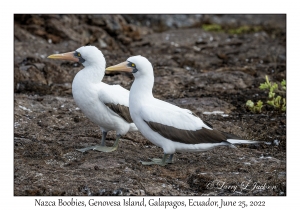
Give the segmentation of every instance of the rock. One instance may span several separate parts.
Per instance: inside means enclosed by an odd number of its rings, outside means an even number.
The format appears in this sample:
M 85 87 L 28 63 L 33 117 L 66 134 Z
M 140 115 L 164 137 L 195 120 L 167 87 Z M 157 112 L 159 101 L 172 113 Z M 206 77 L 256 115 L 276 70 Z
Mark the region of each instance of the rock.
M 200 98 L 184 98 L 169 100 L 167 101 L 169 102 L 183 108 L 185 108 L 196 111 L 201 113 L 205 112 L 222 111 L 222 113 L 226 113 L 227 114 L 231 112 L 231 110 L 235 108 L 235 107 L 228 103 L 224 101 L 214 97 L 202 97 Z
M 46 93 L 48 89 L 47 84 L 44 73 L 37 68 L 33 65 L 24 65 L 26 66 L 21 66 L 21 68 L 15 68 L 14 75 L 14 86 L 15 92 L 29 91 L 38 92 L 42 92 Z
M 31 34 L 26 30 L 20 27 L 19 25 L 15 24 L 14 27 L 14 38 L 18 41 L 22 41 L 22 42 L 26 41 L 35 40 L 36 38 L 35 36 Z
M 213 189 L 214 186 L 207 185 L 213 182 L 213 179 L 209 176 L 198 174 L 193 174 L 188 178 L 187 182 L 189 185 L 194 191 L 198 193 L 202 193 L 208 190 L 209 190 Z M 210 188 L 211 186 L 212 188 Z
M 149 27 L 149 28 L 153 28 L 155 32 L 160 32 L 171 29 L 181 28 L 185 28 L 194 27 L 201 24 L 203 19 L 203 15 L 197 14 L 177 14 L 179 15 L 168 14 L 160 15 L 152 14 L 150 15 L 123 15 L 125 19 L 129 22 L 137 25 L 141 25 Z
M 254 80 L 254 77 L 248 74 L 241 72 L 236 71 L 231 73 L 227 72 L 209 72 L 201 74 L 197 77 L 194 80 L 195 85 L 206 90 L 208 90 L 212 92 L 236 92 L 236 90 L 241 89 L 247 88 L 247 87 L 251 86 Z M 191 78 L 187 79 L 191 81 Z
M 118 45 L 112 37 L 103 29 L 99 27 L 93 26 L 85 25 L 83 26 L 82 26 L 80 31 L 82 39 L 81 38 L 81 43 L 82 41 L 83 45 L 89 44 L 90 45 L 98 45 L 101 50 L 105 49 L 109 49 L 112 50 L 118 48 Z
M 89 15 L 88 17 L 91 23 L 91 24 L 103 27 L 108 33 L 119 40 L 124 44 L 127 45 L 133 41 L 137 41 L 142 39 L 142 36 L 152 32 L 146 27 L 139 26 L 132 24 L 128 24 L 127 22 L 122 15 Z
M 64 23 L 62 21 L 55 19 L 51 19 L 46 22 L 48 28 L 48 30 L 56 34 L 63 39 L 70 39 L 74 41 L 76 41 L 80 43 L 82 42 L 82 39 L 78 33 L 70 27 L 66 27 Z

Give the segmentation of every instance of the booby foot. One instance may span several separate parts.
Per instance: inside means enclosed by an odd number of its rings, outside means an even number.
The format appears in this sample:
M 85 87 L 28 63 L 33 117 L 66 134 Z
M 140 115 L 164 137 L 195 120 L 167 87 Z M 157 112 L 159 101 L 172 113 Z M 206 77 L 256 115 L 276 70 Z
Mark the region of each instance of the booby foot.
M 156 165 L 165 166 L 169 163 L 166 162 L 163 162 L 161 158 L 160 160 L 162 161 L 156 161 L 146 162 L 142 161 L 140 162 L 144 165 Z
M 106 132 L 103 132 L 103 137 L 101 143 L 101 145 L 99 145 L 92 146 L 85 148 L 81 149 L 77 149 L 77 151 L 84 152 L 90 150 L 94 150 L 104 152 L 112 152 L 118 149 L 118 147 L 119 141 L 121 136 L 118 133 L 117 138 L 113 146 L 111 147 L 109 147 L 105 146 Z
M 92 149 L 94 150 L 104 152 L 112 152 L 118 149 L 118 145 L 120 140 L 121 135 L 118 134 L 115 142 L 113 146 L 111 147 L 109 147 L 105 146 L 105 140 L 103 141 L 102 139 L 101 145 L 97 145 Z M 106 137 L 106 134 L 105 135 Z
M 96 146 L 94 146 L 93 150 L 104 152 L 112 152 L 116 150 L 117 150 L 118 147 L 116 146 L 110 147 L 98 145 Z
M 149 162 L 146 162 L 142 161 L 140 162 L 144 165 L 158 165 L 165 166 L 165 165 L 173 163 L 173 161 L 172 163 L 173 154 L 169 155 L 171 156 L 166 160 L 167 155 L 165 154 L 164 153 L 163 159 L 156 158 L 150 159 L 153 161 Z
M 162 162 L 163 160 L 164 159 L 157 158 L 153 158 L 152 160 L 151 158 L 152 162 Z M 165 161 L 166 163 L 171 164 L 173 163 L 172 160 L 169 159 Z
M 80 149 L 75 149 L 78 151 L 83 152 L 81 153 L 85 152 L 89 150 L 93 150 L 95 146 L 91 146 L 89 147 L 88 147 Z
M 94 150 L 104 152 L 111 152 L 117 150 L 118 147 L 117 146 L 115 147 L 116 146 L 110 147 L 98 145 L 94 145 L 96 146 L 92 146 L 80 149 L 76 149 L 76 150 L 81 152 L 85 152 L 89 150 Z

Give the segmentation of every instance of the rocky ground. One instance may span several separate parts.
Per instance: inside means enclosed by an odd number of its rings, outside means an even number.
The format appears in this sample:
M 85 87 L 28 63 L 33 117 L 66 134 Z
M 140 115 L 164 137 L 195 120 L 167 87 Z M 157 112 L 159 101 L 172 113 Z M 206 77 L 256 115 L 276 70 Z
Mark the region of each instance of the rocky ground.
M 251 113 L 245 105 L 247 100 L 255 101 L 268 99 L 268 92 L 258 88 L 268 74 L 271 81 L 280 83 L 286 76 L 286 15 L 15 15 L 14 30 L 14 195 L 174 195 L 286 195 L 286 113 L 275 109 L 268 105 L 264 106 L 261 113 Z M 225 148 L 217 148 L 203 153 L 175 153 L 174 162 L 165 167 L 157 166 L 144 166 L 139 162 L 162 156 L 162 149 L 155 146 L 138 132 L 129 133 L 123 136 L 118 150 L 109 154 L 93 151 L 82 153 L 74 150 L 100 142 L 101 134 L 99 127 L 88 120 L 74 102 L 71 91 L 72 81 L 75 75 L 83 66 L 78 63 L 64 62 L 47 59 L 48 54 L 73 51 L 84 45 L 94 45 L 103 51 L 108 66 L 124 61 L 131 55 L 143 55 L 153 63 L 155 77 L 154 96 L 158 98 L 191 110 L 220 130 L 233 133 L 247 139 L 253 139 L 268 142 L 252 146 L 242 145 L 237 149 Z M 104 82 L 110 84 L 119 84 L 129 90 L 133 80 L 132 76 L 124 73 L 104 76 Z M 110 132 L 107 137 L 108 144 L 112 144 L 116 136 L 116 132 Z M 247 183 L 248 187 L 242 189 L 242 185 Z M 239 186 L 236 190 L 229 186 Z

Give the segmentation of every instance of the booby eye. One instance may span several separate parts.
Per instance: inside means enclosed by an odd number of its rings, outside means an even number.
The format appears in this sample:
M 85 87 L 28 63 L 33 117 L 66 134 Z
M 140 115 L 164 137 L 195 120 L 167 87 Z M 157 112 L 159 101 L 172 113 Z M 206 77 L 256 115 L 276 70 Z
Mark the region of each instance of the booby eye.
M 75 51 L 73 55 L 75 55 L 73 56 L 78 58 L 80 63 L 84 63 L 85 61 L 85 60 L 81 55 L 81 53 L 80 53 L 76 51 Z
M 81 57 L 81 54 L 79 52 L 75 51 L 74 54 L 74 56 L 79 57 Z
M 132 68 L 132 70 L 133 68 L 132 73 L 136 73 L 138 70 L 135 64 L 129 61 L 126 62 L 128 62 L 127 66 Z
M 127 66 L 129 67 L 133 67 L 136 68 L 136 65 L 133 63 L 129 61 L 128 62 Z

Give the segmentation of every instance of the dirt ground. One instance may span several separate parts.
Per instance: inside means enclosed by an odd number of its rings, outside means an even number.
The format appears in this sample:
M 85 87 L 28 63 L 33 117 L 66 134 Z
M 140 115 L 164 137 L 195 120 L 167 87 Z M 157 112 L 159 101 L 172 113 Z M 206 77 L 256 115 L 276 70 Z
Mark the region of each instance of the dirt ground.
M 14 195 L 46 196 L 53 195 L 202 195 L 286 195 L 286 113 L 274 109 L 267 104 L 260 113 L 252 113 L 245 106 L 247 100 L 258 101 L 267 101 L 268 93 L 258 88 L 267 74 L 272 82 L 280 82 L 286 78 L 286 15 L 21 15 L 15 15 L 14 34 Z M 101 136 L 100 128 L 88 120 L 74 102 L 71 91 L 72 81 L 76 73 L 83 68 L 80 63 L 64 62 L 47 59 L 50 54 L 75 50 L 84 45 L 95 45 L 103 52 L 108 66 L 122 62 L 132 55 L 142 55 L 148 58 L 154 67 L 155 81 L 153 93 L 155 97 L 191 110 L 200 116 L 219 130 L 229 132 L 247 139 L 252 139 L 268 142 L 255 145 L 241 145 L 236 149 L 222 147 L 200 153 L 175 153 L 174 163 L 166 166 L 144 166 L 139 162 L 163 155 L 162 149 L 154 145 L 138 132 L 127 133 L 121 140 L 118 150 L 110 153 L 104 153 L 93 151 L 82 153 L 74 150 L 99 143 Z M 110 84 L 119 84 L 129 90 L 133 80 L 133 75 L 123 74 L 106 75 L 103 82 Z M 107 136 L 108 144 L 113 144 L 117 133 L 111 131 Z M 248 187 L 240 187 L 248 182 Z M 239 186 L 236 190 L 229 186 Z

